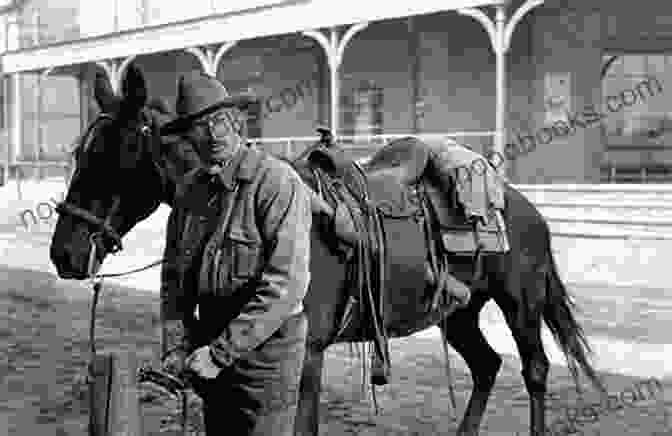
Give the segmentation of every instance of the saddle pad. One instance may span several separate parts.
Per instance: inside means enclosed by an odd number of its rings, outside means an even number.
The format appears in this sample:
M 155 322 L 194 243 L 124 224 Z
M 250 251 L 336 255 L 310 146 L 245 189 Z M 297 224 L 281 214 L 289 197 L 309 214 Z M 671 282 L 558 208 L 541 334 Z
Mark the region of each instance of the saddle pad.
M 495 209 L 494 213 L 494 219 L 490 219 L 487 225 L 478 224 L 478 237 L 483 246 L 483 254 L 501 254 L 509 251 L 509 243 L 503 223 L 504 223 L 501 211 Z M 440 231 L 444 249 L 451 254 L 462 255 L 473 255 L 477 247 L 476 235 L 474 231 L 468 227 L 442 227 Z

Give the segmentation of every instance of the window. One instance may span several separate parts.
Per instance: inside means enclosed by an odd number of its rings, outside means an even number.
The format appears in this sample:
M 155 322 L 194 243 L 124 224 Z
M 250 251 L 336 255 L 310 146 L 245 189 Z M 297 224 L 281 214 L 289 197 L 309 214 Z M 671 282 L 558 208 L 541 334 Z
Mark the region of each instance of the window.
M 665 178 L 672 177 L 672 130 L 672 100 L 664 94 L 672 83 L 672 54 L 662 53 L 606 53 L 603 57 L 602 80 L 603 112 L 605 116 L 602 125 L 606 149 L 606 164 L 609 170 L 609 177 L 611 181 L 619 171 L 623 174 L 629 171 L 637 175 L 629 181 L 643 182 L 647 175 L 655 172 L 668 174 Z
M 608 141 L 615 140 L 614 145 L 625 145 L 631 142 L 633 146 L 640 141 L 637 137 L 649 137 L 662 134 L 662 129 L 669 128 L 672 117 L 672 106 L 667 99 L 661 98 L 664 83 L 672 83 L 672 55 L 656 54 L 628 54 L 624 55 L 606 55 L 604 59 L 603 94 L 607 108 L 605 123 Z
M 342 97 L 342 114 L 343 126 L 342 128 L 343 134 L 350 136 L 357 136 L 378 135 L 383 133 L 383 112 L 384 94 L 383 89 L 371 80 L 363 80 L 358 83 L 356 87 Z

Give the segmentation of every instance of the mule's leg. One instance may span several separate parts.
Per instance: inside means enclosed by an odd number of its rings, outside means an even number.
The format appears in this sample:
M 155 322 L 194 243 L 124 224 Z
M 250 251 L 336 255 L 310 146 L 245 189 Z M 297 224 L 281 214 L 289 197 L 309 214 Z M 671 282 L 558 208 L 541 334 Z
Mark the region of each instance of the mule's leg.
M 318 436 L 319 430 L 319 414 L 320 396 L 322 384 L 322 373 L 324 361 L 324 351 L 320 351 L 314 347 L 308 346 L 306 352 L 300 385 L 300 395 L 297 414 L 295 424 L 295 436 Z
M 448 343 L 464 358 L 470 370 L 474 386 L 468 404 L 457 432 L 457 436 L 477 436 L 484 412 L 498 372 L 502 363 L 502 359 L 488 343 L 478 325 L 479 313 L 485 301 L 476 302 L 472 300 L 468 307 L 457 311 L 449 317 L 443 325 L 446 327 L 444 333 Z
M 516 311 L 508 310 L 503 310 L 505 318 L 515 340 L 522 363 L 522 374 L 530 400 L 530 436 L 543 436 L 545 431 L 545 398 L 547 387 L 547 379 L 550 363 L 544 351 L 541 335 L 541 304 L 536 307 L 529 307 L 525 309 L 522 318 Z

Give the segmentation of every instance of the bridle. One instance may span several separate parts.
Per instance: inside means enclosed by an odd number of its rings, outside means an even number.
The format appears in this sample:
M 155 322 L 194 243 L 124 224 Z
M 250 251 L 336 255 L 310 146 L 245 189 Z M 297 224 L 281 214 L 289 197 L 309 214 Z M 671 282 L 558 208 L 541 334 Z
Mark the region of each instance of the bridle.
M 81 219 L 98 229 L 89 236 L 90 248 L 87 272 L 87 276 L 91 278 L 94 276 L 94 267 L 95 263 L 97 246 L 96 241 L 100 238 L 106 238 L 112 241 L 112 245 L 107 250 L 109 254 L 115 254 L 123 249 L 122 238 L 120 234 L 112 225 L 112 220 L 118 212 L 121 204 L 121 198 L 118 194 L 112 197 L 112 204 L 107 210 L 103 218 L 98 217 L 93 213 L 66 200 L 58 203 L 55 209 L 59 214 L 66 214 Z M 116 120 L 114 116 L 106 113 L 101 113 L 89 126 L 79 145 L 74 151 L 78 153 L 86 153 L 93 138 L 93 133 L 100 124 L 105 121 L 112 122 Z M 146 124 L 138 128 L 138 132 L 143 136 L 148 136 L 152 134 L 152 128 Z M 155 156 L 152 156 L 152 161 L 160 175 L 163 177 L 163 173 L 160 168 Z M 123 274 L 105 275 L 108 276 L 117 276 Z M 150 267 L 159 263 L 154 262 Z
M 120 197 L 116 196 L 113 199 L 112 206 L 108 209 L 105 218 L 100 218 L 91 212 L 72 203 L 65 200 L 57 204 L 55 210 L 60 214 L 67 214 L 79 218 L 96 227 L 98 231 L 93 233 L 90 237 L 90 241 L 92 246 L 92 250 L 89 262 L 89 267 L 92 268 L 95 255 L 95 240 L 100 237 L 104 236 L 114 241 L 109 251 L 114 254 L 123 248 L 121 236 L 111 224 L 112 219 L 119 209 L 120 201 Z M 75 150 L 76 153 L 85 153 L 88 149 L 93 137 L 93 133 L 100 124 L 105 121 L 114 121 L 114 117 L 105 113 L 101 113 L 91 124 L 84 135 L 80 144 Z

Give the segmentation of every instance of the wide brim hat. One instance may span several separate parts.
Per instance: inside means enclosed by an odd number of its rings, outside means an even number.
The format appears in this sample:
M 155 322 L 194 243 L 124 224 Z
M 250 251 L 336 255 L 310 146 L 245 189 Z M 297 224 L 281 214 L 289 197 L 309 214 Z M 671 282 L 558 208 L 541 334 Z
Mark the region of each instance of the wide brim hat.
M 252 105 L 259 103 L 258 97 L 251 93 L 238 93 L 230 96 L 222 83 L 216 78 L 202 73 L 186 76 L 181 76 L 178 86 L 178 93 L 175 106 L 177 118 L 163 125 L 161 129 L 161 135 L 169 135 L 183 132 L 189 129 L 195 120 L 222 109 L 235 109 L 246 112 Z

